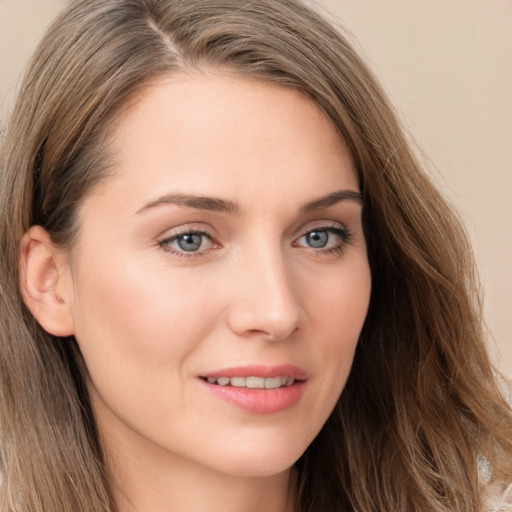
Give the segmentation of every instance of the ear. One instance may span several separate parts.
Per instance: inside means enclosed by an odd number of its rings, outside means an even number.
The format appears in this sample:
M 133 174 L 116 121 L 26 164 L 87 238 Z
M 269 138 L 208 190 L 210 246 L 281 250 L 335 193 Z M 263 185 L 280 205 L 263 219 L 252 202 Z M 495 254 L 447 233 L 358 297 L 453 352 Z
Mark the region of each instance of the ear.
M 47 231 L 40 226 L 33 226 L 23 235 L 20 247 L 20 289 L 24 302 L 41 326 L 50 334 L 61 337 L 69 336 L 74 334 L 74 326 L 71 305 L 73 294 L 72 282 L 66 255 L 54 246 Z

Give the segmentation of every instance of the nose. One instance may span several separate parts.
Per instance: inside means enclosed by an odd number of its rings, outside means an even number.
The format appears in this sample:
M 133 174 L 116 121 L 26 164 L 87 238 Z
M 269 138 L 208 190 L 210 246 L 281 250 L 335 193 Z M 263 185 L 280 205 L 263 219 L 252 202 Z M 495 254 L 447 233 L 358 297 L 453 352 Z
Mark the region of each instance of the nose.
M 236 273 L 236 281 L 232 281 L 233 291 L 230 307 L 228 313 L 228 322 L 232 331 L 240 336 L 263 337 L 274 341 L 286 339 L 307 322 L 307 315 L 299 300 L 300 288 L 299 278 L 290 271 L 279 251 L 269 255 L 269 251 L 261 251 L 241 260 Z

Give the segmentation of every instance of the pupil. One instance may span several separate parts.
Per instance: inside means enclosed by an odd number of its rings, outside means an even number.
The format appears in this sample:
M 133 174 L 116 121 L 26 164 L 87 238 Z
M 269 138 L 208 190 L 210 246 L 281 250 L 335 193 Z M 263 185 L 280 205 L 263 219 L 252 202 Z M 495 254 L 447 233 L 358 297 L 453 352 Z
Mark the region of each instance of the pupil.
M 200 248 L 202 239 L 201 240 L 201 235 L 197 234 L 187 234 L 182 236 L 178 240 L 178 244 L 181 249 L 185 251 L 194 251 Z
M 311 248 L 322 248 L 326 246 L 328 241 L 328 233 L 324 231 L 313 231 L 307 235 L 307 241 Z

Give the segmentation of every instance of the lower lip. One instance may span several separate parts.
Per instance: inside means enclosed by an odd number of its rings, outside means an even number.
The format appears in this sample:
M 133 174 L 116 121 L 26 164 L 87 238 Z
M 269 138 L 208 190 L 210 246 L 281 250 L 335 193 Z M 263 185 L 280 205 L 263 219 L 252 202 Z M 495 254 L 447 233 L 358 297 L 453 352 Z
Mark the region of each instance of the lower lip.
M 207 387 L 208 391 L 229 404 L 241 409 L 257 414 L 268 414 L 280 412 L 290 408 L 296 404 L 300 399 L 306 387 L 306 381 L 297 381 L 292 385 L 275 389 L 252 389 L 243 387 L 223 386 L 210 384 L 206 381 L 200 380 Z

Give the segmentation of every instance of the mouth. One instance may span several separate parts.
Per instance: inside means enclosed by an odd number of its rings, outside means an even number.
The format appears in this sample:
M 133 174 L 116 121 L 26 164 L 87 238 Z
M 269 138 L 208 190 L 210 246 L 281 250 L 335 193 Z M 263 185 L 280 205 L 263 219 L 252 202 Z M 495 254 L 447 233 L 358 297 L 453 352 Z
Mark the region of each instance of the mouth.
M 215 397 L 234 407 L 256 414 L 266 414 L 277 413 L 291 408 L 298 403 L 305 392 L 309 378 L 308 372 L 296 366 L 286 364 L 273 366 L 259 365 L 252 365 L 240 367 L 226 368 L 211 373 L 200 375 L 199 380 L 203 382 L 206 390 Z
M 259 376 L 237 377 L 231 377 L 224 376 L 220 377 L 202 377 L 202 379 L 210 384 L 218 386 L 226 386 L 239 388 L 256 389 L 277 389 L 291 386 L 300 379 L 296 379 L 288 376 L 264 377 Z

